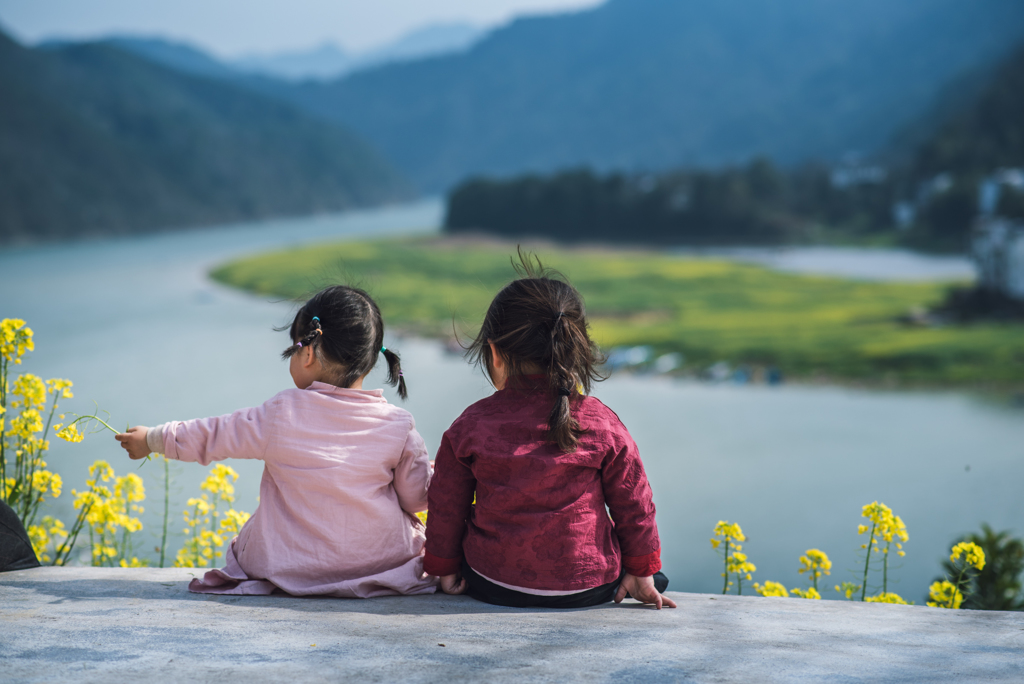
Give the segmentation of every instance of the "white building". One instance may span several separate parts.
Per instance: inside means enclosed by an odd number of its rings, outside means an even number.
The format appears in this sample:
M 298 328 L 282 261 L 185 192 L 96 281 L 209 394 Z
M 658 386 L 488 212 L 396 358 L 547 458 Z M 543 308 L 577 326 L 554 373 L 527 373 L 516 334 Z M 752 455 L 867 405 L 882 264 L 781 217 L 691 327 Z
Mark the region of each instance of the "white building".
M 977 221 L 973 230 L 971 251 L 978 273 L 978 284 L 983 288 L 1001 293 L 1015 300 L 1024 301 L 1024 222 L 984 214 Z

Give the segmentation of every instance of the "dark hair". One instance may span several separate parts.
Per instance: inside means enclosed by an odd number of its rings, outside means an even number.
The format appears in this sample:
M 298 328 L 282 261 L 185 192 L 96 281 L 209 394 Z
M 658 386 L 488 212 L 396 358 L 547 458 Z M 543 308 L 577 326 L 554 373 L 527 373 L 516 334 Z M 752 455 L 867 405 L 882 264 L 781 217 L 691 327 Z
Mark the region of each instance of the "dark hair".
M 596 369 L 601 360 L 600 352 L 589 336 L 583 297 L 560 273 L 545 268 L 537 257 L 521 250 L 512 266 L 521 277 L 508 284 L 496 295 L 487 312 L 479 333 L 467 350 L 468 357 L 491 374 L 491 358 L 489 344 L 493 343 L 505 361 L 509 380 L 525 375 L 530 371 L 546 373 L 549 390 L 554 402 L 548 421 L 548 439 L 556 443 L 563 452 L 573 452 L 583 431 L 571 411 L 572 401 L 579 398 L 578 391 L 588 395 L 593 383 L 604 379 Z
M 293 344 L 283 351 L 282 357 L 287 360 L 303 347 L 311 347 L 322 367 L 332 375 L 330 383 L 343 388 L 349 388 L 356 380 L 370 372 L 376 365 L 378 354 L 382 352 L 388 365 L 387 383 L 398 388 L 399 397 L 407 399 L 407 389 L 398 354 L 383 347 L 384 323 L 378 306 L 366 292 L 357 288 L 337 284 L 320 291 L 307 301 L 298 311 L 288 329 Z

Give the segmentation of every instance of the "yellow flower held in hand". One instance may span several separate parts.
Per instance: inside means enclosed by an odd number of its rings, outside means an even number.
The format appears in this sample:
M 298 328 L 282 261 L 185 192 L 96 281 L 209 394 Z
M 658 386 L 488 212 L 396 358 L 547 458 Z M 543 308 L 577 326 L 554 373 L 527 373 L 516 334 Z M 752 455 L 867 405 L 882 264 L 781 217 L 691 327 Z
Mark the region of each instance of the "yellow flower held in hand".
M 70 443 L 75 443 L 82 442 L 85 435 L 80 432 L 76 424 L 69 425 L 64 429 L 60 423 L 54 426 L 57 436 L 58 437 Z

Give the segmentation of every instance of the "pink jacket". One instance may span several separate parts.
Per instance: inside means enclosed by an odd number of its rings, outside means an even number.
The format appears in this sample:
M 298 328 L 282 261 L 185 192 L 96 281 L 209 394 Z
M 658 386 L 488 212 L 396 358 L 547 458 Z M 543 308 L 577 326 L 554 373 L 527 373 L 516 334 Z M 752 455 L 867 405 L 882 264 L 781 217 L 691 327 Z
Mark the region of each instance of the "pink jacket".
M 190 590 L 209 593 L 270 594 L 277 588 L 294 595 L 326 595 L 349 597 L 433 593 L 437 579 L 423 574 L 423 527 L 412 513 L 425 510 L 431 471 L 427 449 L 407 411 L 387 403 L 381 390 L 353 390 L 315 382 L 307 390 L 284 390 L 262 405 L 219 417 L 167 423 L 159 428 L 167 458 L 206 464 L 228 458 L 253 458 L 265 461 L 258 508 L 228 548 L 225 568 L 208 572 L 203 580 L 193 580 Z

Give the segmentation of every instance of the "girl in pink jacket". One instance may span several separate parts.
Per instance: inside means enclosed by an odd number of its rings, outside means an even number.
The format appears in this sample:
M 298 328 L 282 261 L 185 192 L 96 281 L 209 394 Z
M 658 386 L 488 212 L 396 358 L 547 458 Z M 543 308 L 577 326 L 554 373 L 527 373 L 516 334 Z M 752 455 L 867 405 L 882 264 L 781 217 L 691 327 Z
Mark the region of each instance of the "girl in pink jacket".
M 266 595 L 278 589 L 293 595 L 326 595 L 350 597 L 433 593 L 437 580 L 423 572 L 423 527 L 413 514 L 426 509 L 431 469 L 427 451 L 409 412 L 387 403 L 381 389 L 363 389 L 363 381 L 382 354 L 388 365 L 388 384 L 397 385 L 401 398 L 408 396 L 398 354 L 383 347 L 384 324 L 377 304 L 361 289 L 335 285 L 318 293 L 298 311 L 289 329 L 292 345 L 284 350 L 296 388 L 281 392 L 262 405 L 215 418 L 171 422 L 152 428 L 137 426 L 116 437 L 134 460 L 152 453 L 203 464 L 228 458 L 253 458 L 265 461 L 258 508 L 226 550 L 226 566 L 190 583 L 192 592 Z

